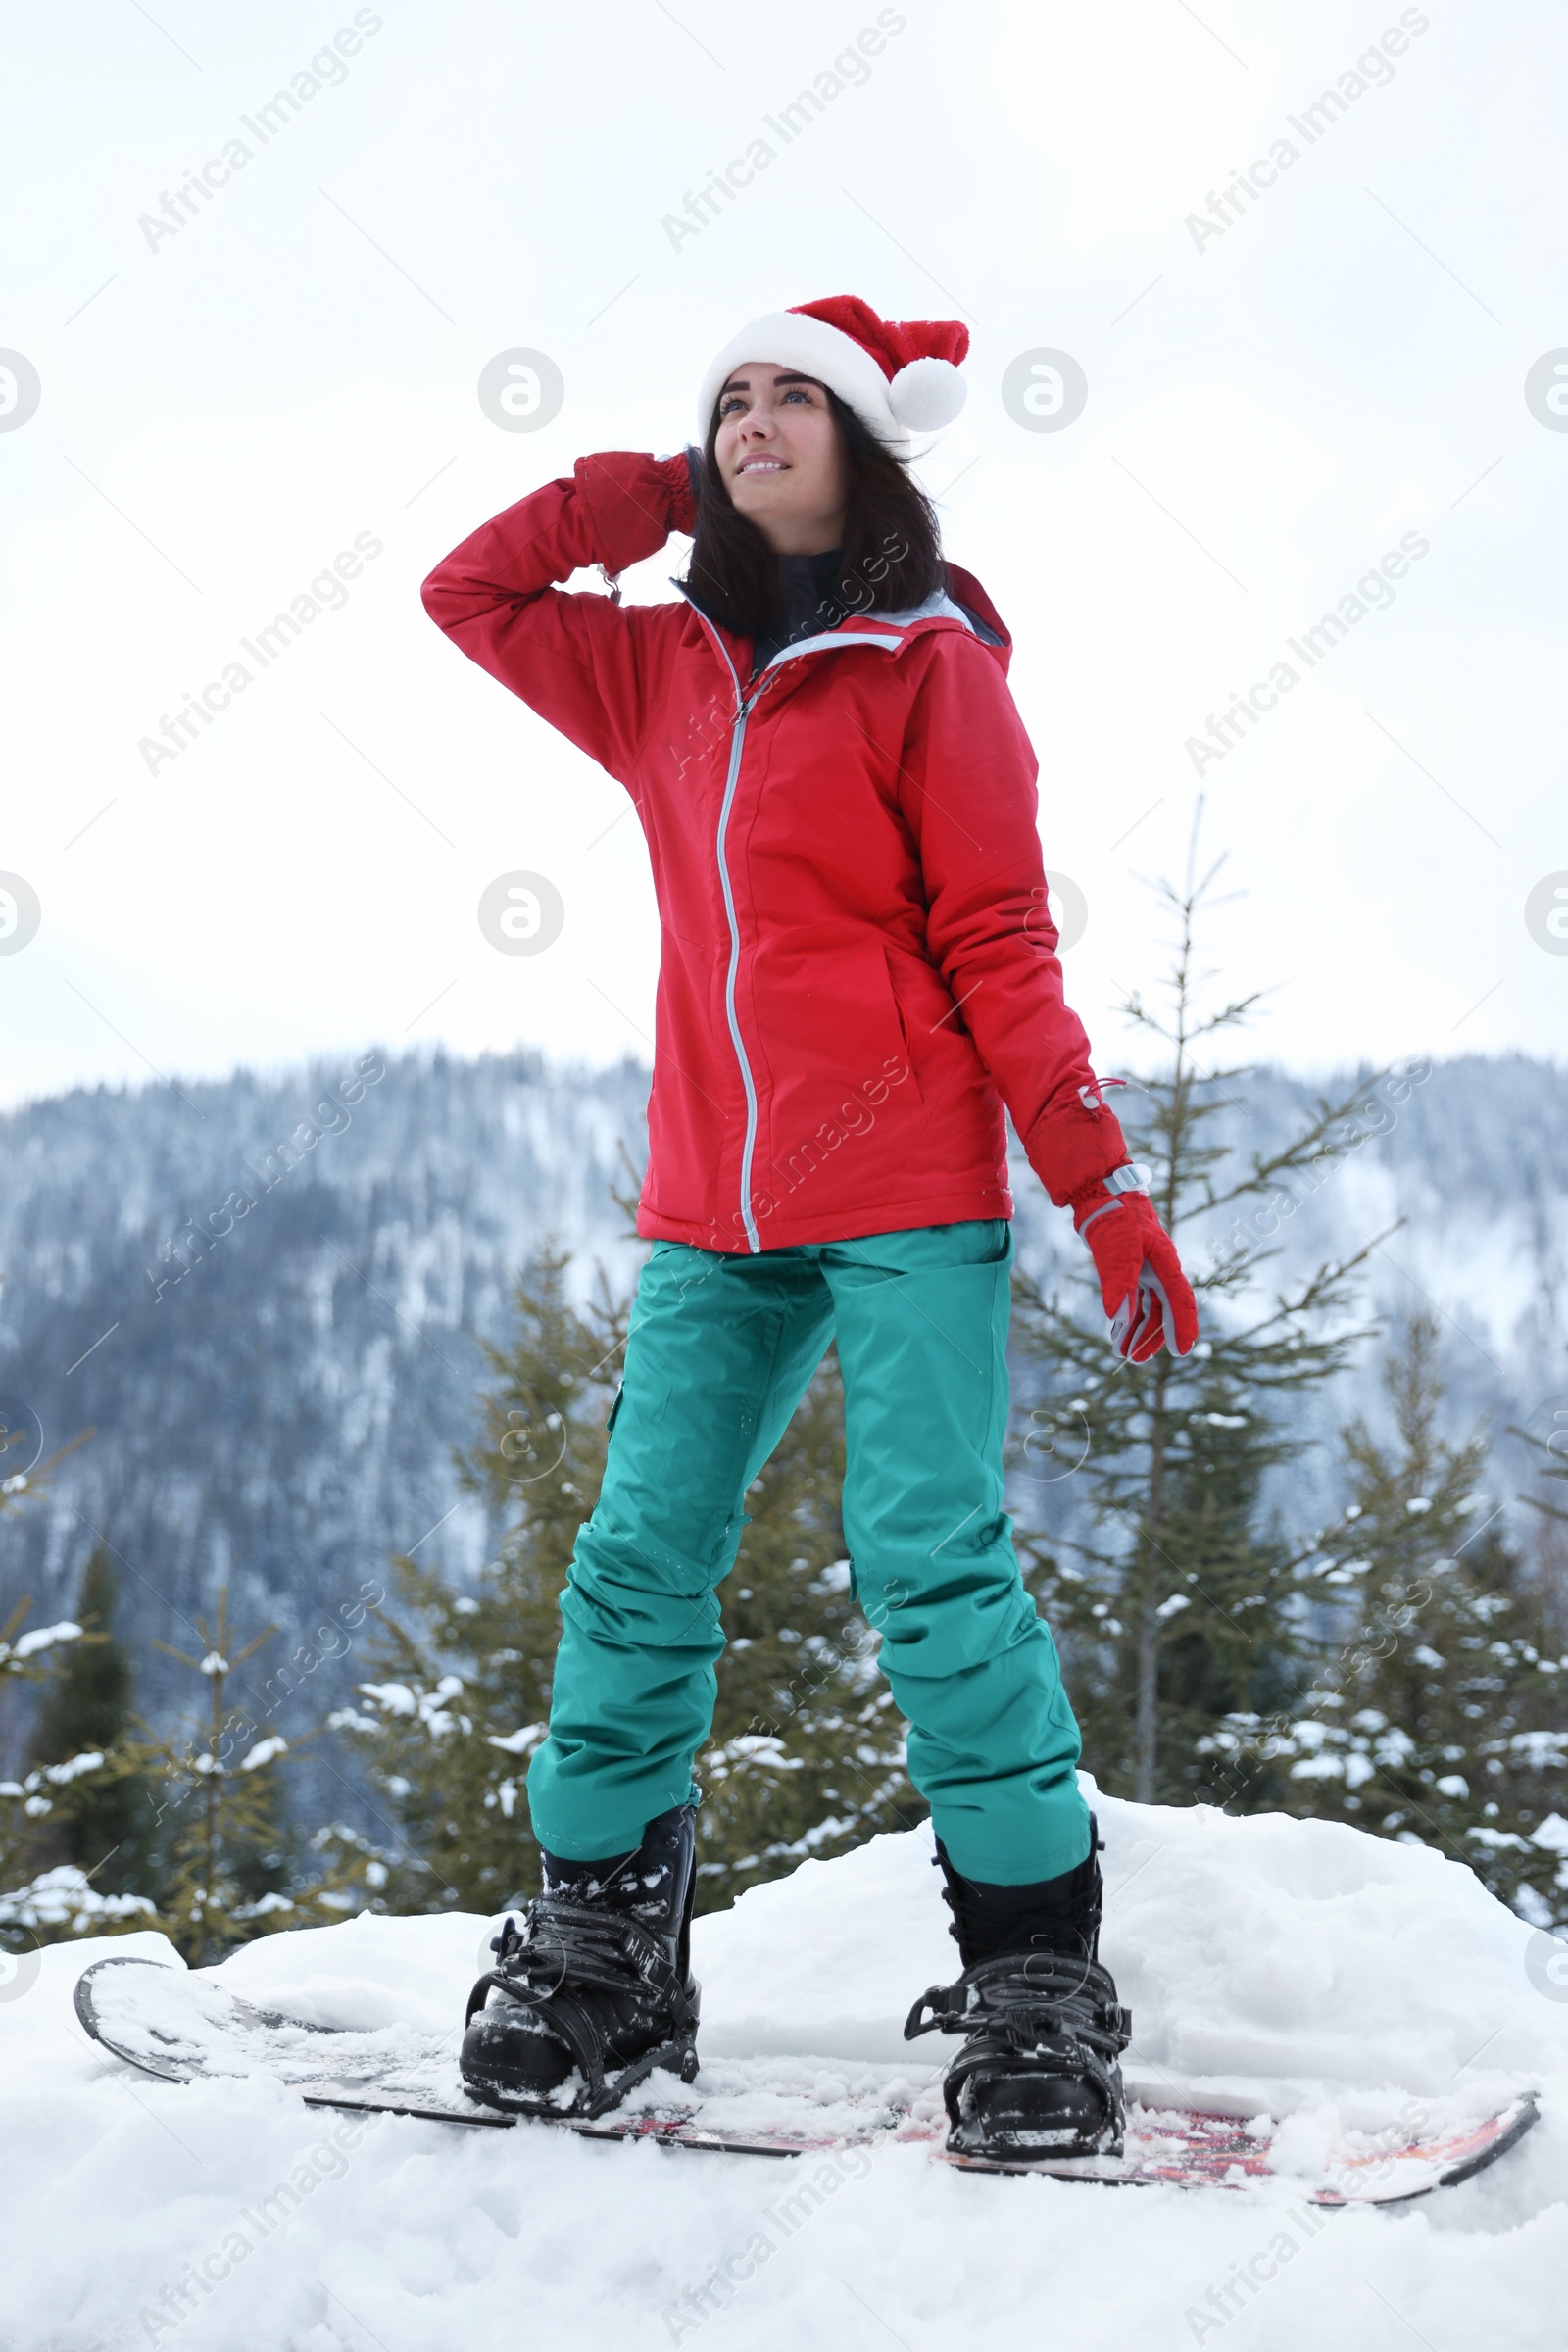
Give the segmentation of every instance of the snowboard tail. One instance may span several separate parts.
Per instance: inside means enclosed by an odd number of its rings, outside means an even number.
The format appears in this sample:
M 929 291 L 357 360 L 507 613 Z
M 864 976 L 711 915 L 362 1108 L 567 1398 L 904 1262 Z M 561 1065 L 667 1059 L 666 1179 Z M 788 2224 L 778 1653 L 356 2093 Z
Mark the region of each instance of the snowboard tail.
M 1177 2185 L 1243 2189 L 1293 2179 L 1271 2166 L 1269 2139 L 1248 2134 L 1237 2119 L 1194 2109 L 1149 2110 L 1130 2102 L 1126 2151 L 1121 2158 L 1044 2159 L 1025 2163 L 977 2157 L 945 2149 L 933 2151 L 940 2160 L 964 2170 L 1008 2175 L 1045 2172 L 1056 2178 L 1124 2185 Z M 1305 2192 L 1306 2203 L 1327 2208 L 1403 2203 L 1466 2180 L 1511 2150 L 1540 2118 L 1535 2094 L 1524 2094 L 1491 2116 L 1413 2135 L 1400 2145 L 1343 2146 L 1331 2154 L 1321 2179 Z
M 1294 2186 L 1312 2204 L 1328 2207 L 1402 2203 L 1468 2180 L 1515 2147 L 1539 2118 L 1537 2098 L 1525 2092 L 1492 2115 L 1381 2133 L 1347 2135 L 1312 2180 L 1276 2169 L 1272 2161 L 1273 2124 L 1186 2107 L 1129 2104 L 1123 2154 L 999 2160 L 948 2150 L 941 2098 L 875 2065 L 828 2067 L 822 2060 L 719 2060 L 706 2065 L 691 2088 L 645 2082 L 615 2112 L 593 2119 L 571 2109 L 566 2085 L 560 2108 L 519 2114 L 485 2105 L 466 2092 L 453 2046 L 459 2035 L 423 2036 L 403 2024 L 365 2030 L 313 2023 L 248 2004 L 206 1975 L 137 1958 L 108 1957 L 88 1969 L 75 1985 L 75 2011 L 87 2034 L 120 2059 L 167 2082 L 266 2076 L 292 2085 L 311 2108 L 392 2115 L 482 2130 L 565 2129 L 578 2137 L 778 2159 L 910 2143 L 961 2171 L 1016 2176 L 1029 2174 L 1111 2185 L 1257 2191 L 1270 2183 Z

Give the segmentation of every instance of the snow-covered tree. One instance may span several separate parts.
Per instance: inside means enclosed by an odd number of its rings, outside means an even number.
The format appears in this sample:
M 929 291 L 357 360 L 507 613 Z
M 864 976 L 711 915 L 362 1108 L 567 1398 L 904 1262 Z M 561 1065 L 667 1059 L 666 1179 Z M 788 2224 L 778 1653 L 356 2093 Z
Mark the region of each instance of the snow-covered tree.
M 95 1873 L 60 1856 L 61 1831 L 86 1803 L 120 1783 L 124 1761 L 104 1745 L 90 1745 L 95 1727 L 83 1721 L 75 1728 L 83 1744 L 77 1745 L 63 1723 L 58 1753 L 39 1756 L 22 1778 L 0 1781 L 0 1949 L 27 1949 L 63 1936 L 105 1933 L 145 1924 L 154 1904 L 143 1892 L 94 1885 Z M 105 1645 L 106 1637 L 71 1619 L 24 1630 L 33 1602 L 24 1596 L 0 1629 L 0 1697 L 48 1681 L 83 1653 Z M 28 1432 L 0 1423 L 0 1515 L 13 1511 L 39 1494 L 52 1470 L 94 1433 L 85 1431 L 47 1460 L 25 1469 L 19 1464 Z
M 1341 1101 L 1325 1101 L 1274 1151 L 1238 1152 L 1222 1129 L 1250 1068 L 1210 1062 L 1217 1044 L 1253 1015 L 1256 993 L 1202 1008 L 1210 973 L 1200 968 L 1199 931 L 1224 858 L 1199 876 L 1196 822 L 1186 879 L 1158 891 L 1176 933 L 1163 1011 L 1133 996 L 1126 1009 L 1136 1028 L 1160 1042 L 1163 1063 L 1116 1103 L 1135 1157 L 1152 1167 L 1153 1204 L 1181 1248 L 1199 1298 L 1203 1336 L 1185 1361 L 1164 1351 L 1144 1366 L 1111 1357 L 1098 1286 L 1086 1254 L 1078 1277 L 1049 1292 L 1024 1276 L 1016 1283 L 1016 1398 L 1008 1452 L 1024 1572 L 1063 1648 L 1090 1767 L 1106 1789 L 1152 1803 L 1212 1793 L 1200 1735 L 1228 1710 L 1272 1707 L 1290 1684 L 1301 1613 L 1302 1551 L 1258 1525 L 1264 1474 L 1301 1449 L 1302 1396 L 1339 1371 L 1362 1336 L 1349 1320 L 1351 1278 L 1367 1250 L 1325 1264 L 1281 1293 L 1267 1282 L 1272 1237 L 1304 1198 L 1383 1121 L 1407 1077 L 1365 1081 Z M 1069 1542 L 1054 1525 L 1069 1478 L 1093 1532 Z M 1253 1761 L 1250 1801 L 1265 1801 L 1269 1783 Z
M 52 1846 L 58 1863 L 74 1865 L 101 1893 L 147 1893 L 157 1878 L 154 1797 L 144 1778 L 126 1764 L 124 1749 L 131 1735 L 134 1669 L 130 1648 L 115 1633 L 120 1587 L 108 1546 L 99 1541 L 88 1555 L 75 1607 L 84 1637 L 55 1651 L 34 1723 L 29 1762 L 44 1771 L 75 1762 L 78 1767 L 54 1798 Z M 82 1772 L 78 1761 L 91 1753 L 103 1757 L 103 1766 Z
M 1209 1735 L 1204 1747 L 1219 1763 L 1261 1764 L 1285 1776 L 1285 1805 L 1293 1812 L 1338 1817 L 1466 1861 L 1493 1890 L 1538 1927 L 1568 1921 L 1568 1642 L 1533 1589 L 1500 1524 L 1504 1509 L 1482 1493 L 1489 1448 L 1482 1432 L 1456 1445 L 1440 1436 L 1439 1326 L 1425 1313 L 1412 1319 L 1386 1365 L 1394 1436 L 1385 1443 L 1358 1417 L 1343 1433 L 1348 1500 L 1342 1521 L 1323 1534 L 1312 1573 L 1320 1607 L 1317 1671 L 1292 1707 L 1275 1717 L 1240 1710 Z
M 155 1905 L 143 1892 L 122 1889 L 104 1891 L 77 1862 L 58 1860 L 59 1830 L 85 1788 L 100 1790 L 117 1781 L 121 1767 L 104 1750 L 89 1748 L 30 1767 L 22 1779 L 0 1781 L 0 1949 L 27 1949 L 69 1935 L 101 1934 L 146 1925 Z M 41 1681 L 60 1657 L 92 1640 L 74 1619 L 22 1631 L 30 1602 L 22 1601 L 0 1633 L 0 1687 Z
M 231 1677 L 272 1637 L 273 1628 L 239 1642 L 229 1621 L 226 1588 L 220 1592 L 214 1617 L 195 1619 L 201 1655 L 159 1644 L 202 1679 L 205 1700 L 184 1729 L 171 1736 L 146 1735 L 127 1749 L 130 1767 L 158 1784 L 156 1810 L 167 1839 L 168 1867 L 159 1894 L 157 1922 L 192 1966 L 207 1965 L 237 1945 L 277 1930 L 318 1925 L 340 1916 L 380 1884 L 375 1868 L 366 1877 L 367 1852 L 346 1839 L 307 1860 L 286 1820 L 282 1781 L 287 1762 L 316 1736 L 314 1730 L 285 1737 L 270 1726 L 263 1732 L 226 1699 Z

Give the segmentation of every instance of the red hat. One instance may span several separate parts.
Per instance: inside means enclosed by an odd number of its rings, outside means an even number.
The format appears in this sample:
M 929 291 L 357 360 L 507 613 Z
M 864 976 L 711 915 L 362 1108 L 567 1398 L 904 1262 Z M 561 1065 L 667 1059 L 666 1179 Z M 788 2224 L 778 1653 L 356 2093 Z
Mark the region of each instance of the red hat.
M 719 392 L 737 366 L 750 360 L 797 369 L 827 385 L 897 457 L 908 456 L 910 432 L 929 432 L 952 422 L 960 412 L 968 389 L 957 369 L 969 347 L 968 329 L 961 321 L 885 321 L 858 296 L 835 296 L 759 318 L 733 337 L 705 371 L 700 394 L 700 431 L 705 438 Z

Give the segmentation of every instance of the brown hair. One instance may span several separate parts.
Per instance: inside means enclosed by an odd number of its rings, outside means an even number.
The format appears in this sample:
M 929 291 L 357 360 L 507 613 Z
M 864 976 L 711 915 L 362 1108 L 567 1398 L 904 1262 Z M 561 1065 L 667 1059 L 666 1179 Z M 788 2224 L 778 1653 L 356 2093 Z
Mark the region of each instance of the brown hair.
M 823 391 L 843 441 L 850 476 L 842 563 L 835 592 L 839 612 L 898 612 L 919 604 L 946 583 L 939 525 L 933 508 L 906 468 L 834 392 L 824 384 Z M 721 396 L 714 406 L 703 453 L 694 542 L 684 584 L 704 610 L 739 634 L 754 635 L 773 621 L 782 598 L 781 562 L 760 529 L 735 508 L 715 463 Z

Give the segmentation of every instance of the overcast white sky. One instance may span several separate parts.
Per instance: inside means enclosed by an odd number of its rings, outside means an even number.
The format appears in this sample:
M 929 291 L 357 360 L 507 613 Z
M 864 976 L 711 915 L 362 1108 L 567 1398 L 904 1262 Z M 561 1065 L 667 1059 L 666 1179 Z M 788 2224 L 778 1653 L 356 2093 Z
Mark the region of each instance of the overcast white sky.
M 673 449 L 690 437 L 703 364 L 751 316 L 847 290 L 893 316 L 967 318 L 969 406 L 923 463 L 952 555 L 983 577 L 1016 636 L 1013 685 L 1041 760 L 1045 858 L 1085 893 L 1090 921 L 1065 962 L 1103 1068 L 1125 1056 L 1117 991 L 1158 976 L 1160 928 L 1139 878 L 1180 865 L 1198 783 L 1188 740 L 1283 660 L 1300 682 L 1205 774 L 1208 838 L 1243 896 L 1217 916 L 1211 946 L 1231 988 L 1274 987 L 1259 1050 L 1312 1071 L 1363 1055 L 1562 1047 L 1568 965 L 1526 929 L 1527 894 L 1568 862 L 1562 545 L 1568 437 L 1531 414 L 1526 373 L 1568 339 L 1561 116 L 1568 22 L 1560 7 L 1124 0 L 1113 6 L 906 0 L 880 56 L 786 147 L 764 124 L 879 20 L 873 0 L 797 0 L 787 9 L 612 0 L 593 10 L 385 0 L 343 70 L 264 144 L 244 123 L 356 20 L 345 0 L 288 0 L 247 11 L 184 0 L 81 0 L 6 13 L 7 251 L 0 341 L 38 370 L 37 413 L 0 438 L 8 535 L 1 866 L 38 894 L 38 935 L 0 963 L 5 1098 L 441 1039 L 464 1054 L 524 1041 L 600 1060 L 648 1052 L 659 935 L 641 840 L 618 788 L 453 650 L 423 616 L 416 588 L 433 562 L 481 520 L 598 447 Z M 155 776 L 137 747 L 363 533 L 381 543 L 347 595 Z M 550 876 L 567 909 L 560 942 L 534 958 L 497 955 L 475 920 L 484 885 L 519 867 Z M 565 379 L 560 415 L 535 434 L 499 430 L 475 392 L 485 362 L 519 345 L 548 353 Z M 1087 373 L 1088 406 L 1064 431 L 1025 430 L 1001 397 L 1008 364 L 1043 347 L 1069 352 Z M 1287 648 L 1411 533 L 1429 550 L 1312 670 Z M 723 216 L 675 245 L 663 217 L 760 136 L 777 153 Z M 156 246 L 138 222 L 237 136 L 251 160 Z M 1187 220 L 1283 139 L 1298 153 L 1228 225 L 1199 241 Z M 1403 23 L 1341 116 L 1302 112 Z M 654 597 L 685 558 L 681 540 L 626 585 Z

